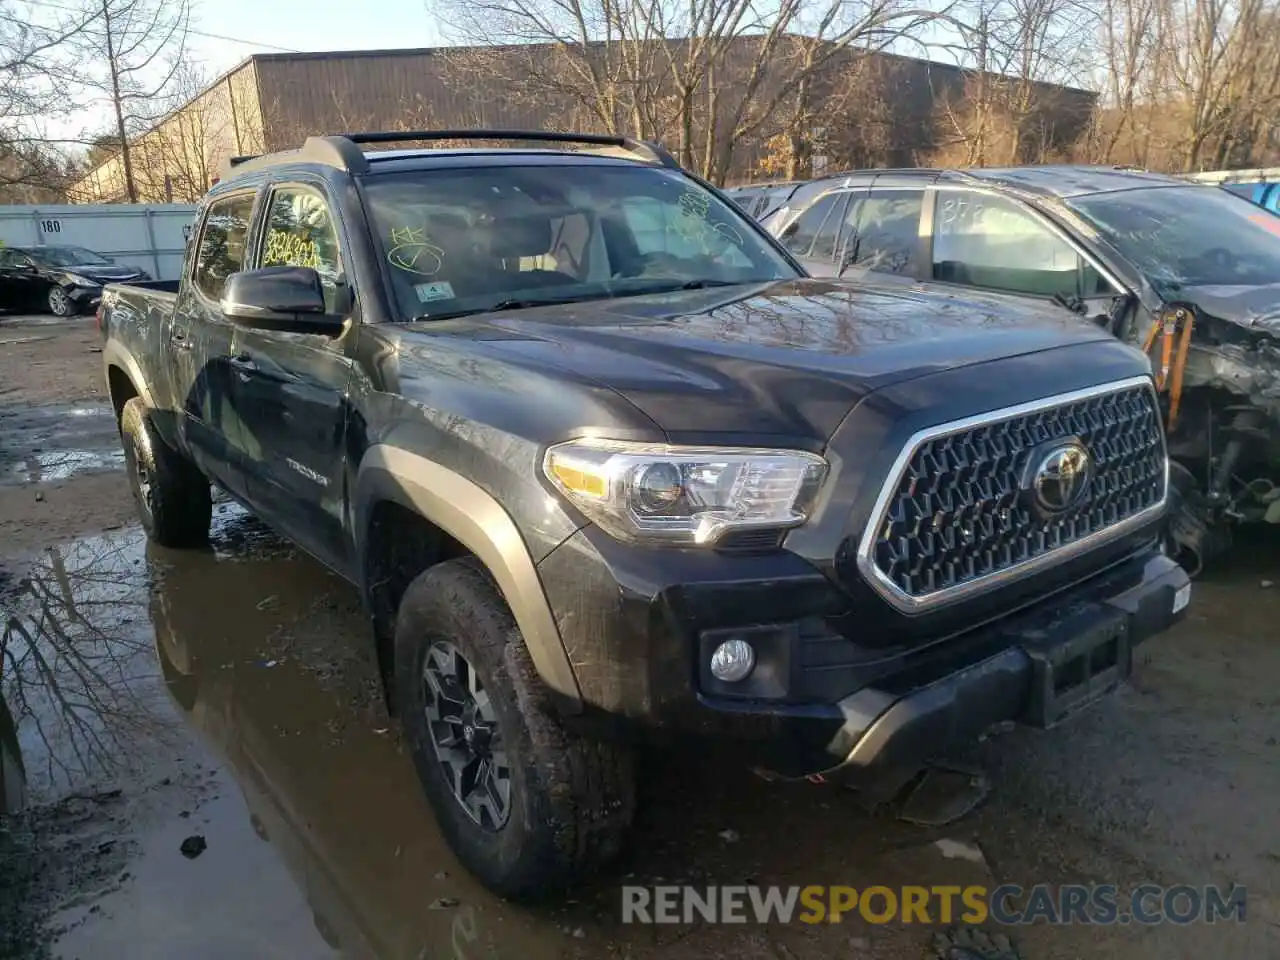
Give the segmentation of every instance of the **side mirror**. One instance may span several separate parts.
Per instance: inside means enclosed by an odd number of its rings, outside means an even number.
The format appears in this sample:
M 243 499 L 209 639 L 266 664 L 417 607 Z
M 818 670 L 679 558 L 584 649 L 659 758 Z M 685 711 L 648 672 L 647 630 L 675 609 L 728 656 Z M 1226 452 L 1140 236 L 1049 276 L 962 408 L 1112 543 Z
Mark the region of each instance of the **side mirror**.
M 326 313 L 324 294 L 318 273 L 309 267 L 274 266 L 234 273 L 228 277 L 220 303 L 223 314 L 232 321 L 247 328 L 296 333 L 306 333 L 334 337 L 339 336 L 345 328 L 344 317 Z

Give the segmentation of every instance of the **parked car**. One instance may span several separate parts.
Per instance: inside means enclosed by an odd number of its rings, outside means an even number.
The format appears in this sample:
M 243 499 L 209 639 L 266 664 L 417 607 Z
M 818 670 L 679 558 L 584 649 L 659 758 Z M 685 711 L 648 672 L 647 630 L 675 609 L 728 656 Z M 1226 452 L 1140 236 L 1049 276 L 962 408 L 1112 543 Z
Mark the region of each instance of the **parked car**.
M 1188 175 L 1188 179 L 1204 183 L 1214 184 L 1234 193 L 1275 214 L 1280 214 L 1280 168 L 1208 172 Z
M 744 185 L 727 188 L 723 191 L 749 215 L 757 219 L 762 219 L 780 207 L 801 184 L 801 181 L 778 181 Z
M 116 264 L 109 258 L 79 246 L 0 247 L 0 307 L 24 310 L 46 310 L 56 316 L 64 317 L 95 309 L 99 302 L 105 282 L 151 280 L 149 273 L 136 267 Z
M 1059 305 L 1098 321 L 1123 339 L 1144 346 L 1151 355 L 1162 388 L 1178 503 L 1170 529 L 1190 570 L 1229 549 L 1231 526 L 1244 522 L 1280 523 L 1280 242 L 1274 221 L 1231 193 L 1143 171 L 1090 167 L 1049 166 L 1007 169 L 868 171 L 814 181 L 796 190 L 786 205 L 763 223 L 815 277 L 875 277 L 908 286 L 925 281 Z
M 301 148 L 232 165 L 204 201 L 177 292 L 113 283 L 103 297 L 105 371 L 143 524 L 153 541 L 172 546 L 199 543 L 209 534 L 211 480 L 359 587 L 370 615 L 379 665 L 424 789 L 458 858 L 496 891 L 519 896 L 571 881 L 616 852 L 634 811 L 633 741 L 651 738 L 700 742 L 777 776 L 847 781 L 872 800 L 894 797 L 934 755 L 1007 719 L 1046 727 L 1112 689 L 1130 673 L 1134 647 L 1181 618 L 1191 593 L 1187 574 L 1162 551 L 1167 461 L 1152 376 L 1142 354 L 1062 309 L 809 279 L 761 227 L 655 145 L 594 135 L 474 131 L 474 139 L 550 141 L 560 149 L 368 150 L 369 145 L 460 136 L 424 131 L 309 138 Z

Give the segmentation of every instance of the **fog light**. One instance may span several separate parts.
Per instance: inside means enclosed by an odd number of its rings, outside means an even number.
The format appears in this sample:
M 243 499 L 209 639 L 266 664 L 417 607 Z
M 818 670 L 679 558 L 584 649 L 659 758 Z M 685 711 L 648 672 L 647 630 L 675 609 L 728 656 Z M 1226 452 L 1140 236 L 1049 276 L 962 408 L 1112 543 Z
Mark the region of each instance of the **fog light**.
M 734 638 L 723 642 L 716 647 L 711 657 L 710 666 L 711 673 L 716 679 L 726 682 L 737 682 L 746 678 L 755 667 L 755 655 L 753 647 L 746 641 Z

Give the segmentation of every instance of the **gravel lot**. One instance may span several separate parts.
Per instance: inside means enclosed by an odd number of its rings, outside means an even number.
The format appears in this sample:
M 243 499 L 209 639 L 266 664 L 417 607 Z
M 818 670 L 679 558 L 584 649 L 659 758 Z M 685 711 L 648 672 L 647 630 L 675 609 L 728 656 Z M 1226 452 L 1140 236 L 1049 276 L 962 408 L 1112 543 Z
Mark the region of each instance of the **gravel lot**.
M 974 814 L 942 830 L 861 812 L 849 794 L 827 786 L 767 784 L 710 756 L 650 755 L 635 840 L 620 865 L 565 904 L 524 910 L 490 898 L 464 875 L 440 841 L 393 722 L 385 715 L 355 591 L 228 503 L 218 504 L 212 551 L 176 553 L 147 546 L 134 518 L 101 376 L 97 334 L 91 318 L 59 323 L 0 316 L 0 621 L 5 624 L 0 683 L 17 725 L 32 801 L 26 811 L 0 820 L 0 957 L 308 957 L 696 958 L 920 958 L 933 956 L 933 928 L 853 922 L 821 926 L 629 926 L 619 923 L 619 885 L 625 883 L 935 884 L 1067 882 L 1245 884 L 1249 921 L 1211 926 L 1032 926 L 1011 932 L 1021 958 L 1280 957 L 1280 693 L 1280 538 L 1270 530 L 1242 542 L 1231 564 L 1198 582 L 1189 621 L 1143 649 L 1134 679 L 1119 695 L 1049 734 L 1016 729 L 986 740 L 963 759 L 983 765 L 993 793 Z

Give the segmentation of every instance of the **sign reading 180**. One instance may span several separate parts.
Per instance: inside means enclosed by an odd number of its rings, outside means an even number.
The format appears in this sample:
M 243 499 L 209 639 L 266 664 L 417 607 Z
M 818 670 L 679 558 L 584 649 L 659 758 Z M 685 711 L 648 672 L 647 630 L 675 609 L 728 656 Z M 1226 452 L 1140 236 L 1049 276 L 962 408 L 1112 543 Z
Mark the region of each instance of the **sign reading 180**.
M 45 219 L 38 222 L 42 233 L 61 233 L 61 222 L 57 219 Z

